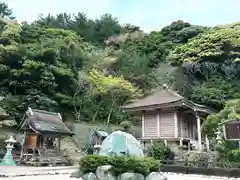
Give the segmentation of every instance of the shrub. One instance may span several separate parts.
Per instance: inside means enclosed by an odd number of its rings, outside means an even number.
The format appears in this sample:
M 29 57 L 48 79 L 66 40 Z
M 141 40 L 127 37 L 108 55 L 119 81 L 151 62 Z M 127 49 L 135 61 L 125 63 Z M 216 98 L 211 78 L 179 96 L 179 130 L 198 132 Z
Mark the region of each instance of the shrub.
M 215 167 L 216 164 L 218 159 L 218 156 L 216 152 L 200 152 L 190 151 L 185 154 L 185 160 L 189 161 L 188 162 L 189 167 L 190 166 L 197 167 L 204 167 L 208 166 L 209 167 L 213 167 L 211 166 Z
M 114 173 L 112 174 L 118 175 L 122 173 L 129 172 L 140 173 L 146 176 L 150 173 L 154 171 L 158 171 L 160 167 L 160 162 L 155 160 L 155 159 L 147 157 L 137 157 L 117 156 L 112 156 L 114 157 L 107 156 L 91 155 L 87 155 L 80 159 L 79 166 L 80 164 L 80 171 L 84 173 L 84 174 L 87 173 L 91 172 L 95 173 L 97 168 L 98 167 L 104 165 L 111 165 L 114 167 L 110 170 Z
M 236 150 L 232 150 L 228 152 L 228 160 L 231 162 L 240 163 L 240 149 L 234 149 Z
M 127 133 L 131 133 L 131 132 L 133 125 L 131 121 L 129 121 L 125 120 L 127 121 L 123 121 L 118 125 L 119 126 L 114 129 L 115 131 L 119 130 Z
M 228 153 L 233 150 L 236 149 L 236 142 L 230 141 L 225 140 L 224 142 L 223 140 L 221 144 L 217 144 L 216 146 L 216 150 L 218 153 L 221 159 L 226 160 L 228 159 Z
M 131 131 L 131 129 L 133 125 L 131 121 L 122 121 L 119 125 L 119 126 L 122 130 L 122 131 L 130 133 Z
M 161 161 L 170 160 L 174 160 L 174 154 L 168 146 L 167 146 L 163 143 L 154 143 L 154 144 L 148 147 L 147 149 L 147 153 L 149 157 L 152 157 L 157 160 L 163 160 Z

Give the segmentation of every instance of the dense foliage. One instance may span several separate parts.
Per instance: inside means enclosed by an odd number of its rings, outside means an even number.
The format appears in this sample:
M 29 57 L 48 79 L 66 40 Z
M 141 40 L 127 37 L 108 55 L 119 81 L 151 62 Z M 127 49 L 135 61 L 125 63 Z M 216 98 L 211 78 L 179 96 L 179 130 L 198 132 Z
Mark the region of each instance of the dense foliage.
M 228 152 L 228 159 L 231 163 L 232 162 L 240 163 L 240 150 L 238 149 L 233 149 L 235 150 L 230 150 L 232 151 Z
M 160 168 L 160 163 L 152 158 L 144 157 L 134 157 L 120 156 L 116 156 L 112 157 L 108 156 L 88 155 L 80 159 L 79 164 L 80 170 L 83 174 L 91 172 L 95 173 L 97 168 L 97 167 L 105 165 L 111 165 L 113 166 L 111 172 L 112 170 L 113 174 L 118 175 L 127 172 L 131 172 L 138 173 L 142 174 L 146 176 L 152 172 L 157 172 Z
M 163 143 L 155 143 L 153 144 L 147 148 L 147 153 L 149 157 L 152 157 L 157 160 L 161 160 L 163 161 L 170 160 L 174 160 L 174 152 L 172 152 L 170 148 Z
M 240 99 L 233 99 L 235 100 L 231 100 L 227 101 L 225 106 L 220 112 L 215 114 L 209 115 L 203 125 L 203 131 L 209 135 L 214 137 L 215 131 L 216 133 L 218 126 L 219 128 L 218 124 L 228 120 L 236 119 L 240 118 Z
M 148 34 L 143 32 L 139 27 L 130 24 L 122 25 L 112 15 L 106 14 L 95 20 L 90 19 L 83 13 L 71 15 L 64 13 L 53 16 L 40 17 L 31 23 L 23 22 L 21 24 L 14 19 L 12 12 L 5 3 L 0 3 L 1 18 L 0 23 L 0 94 L 3 98 L 0 102 L 1 107 L 8 113 L 11 119 L 19 122 L 28 106 L 41 109 L 58 111 L 63 114 L 64 119 L 73 119 L 77 121 L 100 121 L 107 124 L 112 123 L 119 123 L 124 120 L 130 120 L 129 116 L 121 111 L 121 105 L 147 94 L 162 84 L 166 83 L 184 96 L 198 103 L 210 106 L 219 110 L 223 108 L 226 100 L 240 98 L 240 23 L 212 28 L 195 25 L 181 21 L 177 21 L 165 27 L 160 31 L 155 31 Z

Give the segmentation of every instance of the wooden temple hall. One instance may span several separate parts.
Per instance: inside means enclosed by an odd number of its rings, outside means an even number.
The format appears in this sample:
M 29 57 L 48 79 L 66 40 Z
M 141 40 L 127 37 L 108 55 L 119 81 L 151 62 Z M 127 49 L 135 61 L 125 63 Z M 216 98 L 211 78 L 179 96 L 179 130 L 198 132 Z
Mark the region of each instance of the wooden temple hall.
M 54 157 L 60 156 L 60 152 L 61 138 L 63 136 L 71 136 L 75 134 L 65 126 L 67 125 L 63 123 L 61 115 L 58 113 L 49 112 L 40 110 L 32 109 L 29 107 L 24 116 L 22 121 L 19 126 L 20 131 L 24 132 L 24 137 L 22 143 L 22 147 L 21 158 L 26 157 L 34 155 L 36 156 L 49 157 L 49 156 Z
M 202 105 L 196 104 L 186 99 L 177 93 L 168 88 L 165 84 L 162 89 L 140 100 L 133 102 L 122 107 L 126 111 L 133 114 L 141 117 L 142 127 L 142 136 L 140 140 L 145 144 L 148 141 L 156 140 L 163 141 L 166 143 L 184 146 L 184 145 L 189 149 L 193 149 L 195 148 L 201 150 L 205 140 L 208 144 L 208 138 L 202 134 L 201 130 L 201 126 L 205 118 L 210 114 L 215 113 L 215 110 Z

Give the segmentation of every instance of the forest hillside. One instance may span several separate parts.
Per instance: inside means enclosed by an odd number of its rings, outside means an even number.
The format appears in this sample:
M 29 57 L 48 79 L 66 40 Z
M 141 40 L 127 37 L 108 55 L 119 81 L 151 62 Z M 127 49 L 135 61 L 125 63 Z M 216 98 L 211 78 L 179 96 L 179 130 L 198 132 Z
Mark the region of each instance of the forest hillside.
M 96 122 L 104 124 L 118 124 L 124 120 L 130 120 L 134 122 L 134 118 L 121 111 L 121 105 L 142 97 L 152 92 L 166 84 L 188 99 L 200 104 L 206 105 L 221 111 L 224 107 L 226 101 L 240 98 L 240 22 L 214 27 L 207 27 L 192 24 L 180 20 L 172 23 L 158 31 L 146 33 L 140 27 L 129 24 L 121 25 L 116 18 L 109 14 L 103 15 L 97 19 L 89 19 L 85 14 L 80 12 L 72 15 L 63 13 L 54 16 L 50 14 L 45 17 L 40 17 L 31 23 L 17 21 L 17 17 L 13 17 L 12 10 L 8 8 L 7 4 L 0 3 L 0 97 L 1 95 L 0 106 L 3 112 L 1 117 L 12 125 L 19 123 L 28 106 L 45 110 L 61 112 L 65 120 L 72 120 L 80 122 Z

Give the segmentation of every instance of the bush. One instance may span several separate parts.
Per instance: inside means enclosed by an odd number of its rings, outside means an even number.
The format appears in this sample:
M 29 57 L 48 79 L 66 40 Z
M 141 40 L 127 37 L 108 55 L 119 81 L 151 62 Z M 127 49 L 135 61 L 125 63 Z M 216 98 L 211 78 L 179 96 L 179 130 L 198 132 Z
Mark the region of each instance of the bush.
M 154 143 L 154 144 L 148 147 L 147 149 L 147 153 L 149 157 L 152 157 L 157 160 L 163 160 L 161 161 L 170 160 L 174 160 L 174 154 L 168 146 L 167 146 L 163 143 Z
M 228 160 L 231 162 L 240 163 L 240 149 L 234 149 L 236 150 L 232 150 L 228 152 Z
M 204 167 L 208 166 L 209 167 L 213 167 L 211 166 L 215 167 L 216 164 L 218 159 L 218 154 L 215 152 L 200 152 L 190 151 L 185 154 L 185 160 L 189 161 L 188 162 L 188 165 L 192 167 Z
M 119 130 L 127 133 L 131 133 L 131 132 L 133 125 L 131 121 L 129 121 L 125 120 L 127 121 L 123 121 L 117 126 L 119 127 L 117 127 L 113 130 L 118 131 Z
M 228 159 L 228 153 L 233 150 L 236 149 L 236 142 L 232 141 L 223 140 L 221 144 L 217 144 L 216 146 L 216 150 L 218 153 L 221 159 L 226 160 Z
M 112 165 L 113 167 L 111 170 L 113 174 L 117 176 L 118 175 L 122 173 L 129 172 L 140 173 L 146 176 L 152 172 L 154 171 L 158 171 L 160 167 L 160 162 L 155 160 L 156 159 L 145 157 L 137 157 L 117 156 L 112 157 L 108 156 L 90 155 L 84 156 L 86 157 L 81 158 L 79 163 L 80 167 L 80 171 L 84 173 L 84 174 L 87 173 L 91 172 L 95 173 L 97 168 L 97 167 L 105 165 Z

